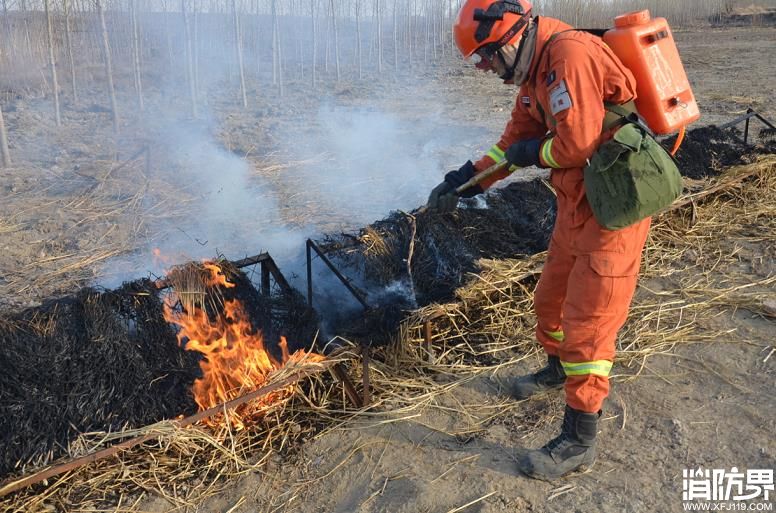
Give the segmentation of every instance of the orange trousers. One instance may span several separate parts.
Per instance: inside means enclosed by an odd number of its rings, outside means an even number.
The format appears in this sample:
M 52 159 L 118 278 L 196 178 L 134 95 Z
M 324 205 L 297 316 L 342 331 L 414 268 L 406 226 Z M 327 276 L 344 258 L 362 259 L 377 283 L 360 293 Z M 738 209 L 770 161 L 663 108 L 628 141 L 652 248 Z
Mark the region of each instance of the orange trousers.
M 566 375 L 565 391 L 567 405 L 584 412 L 598 412 L 609 392 L 609 374 L 615 354 L 615 342 L 617 333 L 626 320 L 631 300 L 636 287 L 641 256 L 651 222 L 650 218 L 614 232 L 601 227 L 593 216 L 585 195 L 582 169 L 576 168 L 552 170 L 551 181 L 557 195 L 558 213 L 543 271 L 535 291 L 535 311 L 537 318 L 537 338 L 548 355 L 559 356 Z

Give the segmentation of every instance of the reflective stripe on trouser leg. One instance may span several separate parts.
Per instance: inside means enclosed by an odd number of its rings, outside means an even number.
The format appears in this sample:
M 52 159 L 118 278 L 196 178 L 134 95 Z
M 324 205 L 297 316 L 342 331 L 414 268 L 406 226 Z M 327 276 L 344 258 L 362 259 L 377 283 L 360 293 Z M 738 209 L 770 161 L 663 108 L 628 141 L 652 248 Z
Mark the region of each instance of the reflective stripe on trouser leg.
M 580 376 L 592 374 L 605 377 L 608 377 L 612 366 L 612 362 L 608 360 L 600 360 L 576 363 L 568 362 L 561 360 L 561 364 L 564 370 L 566 376 Z
M 558 356 L 559 344 L 563 339 L 556 336 L 562 333 L 561 321 L 562 317 L 561 312 L 567 289 L 569 276 L 575 259 L 564 244 L 555 241 L 560 227 L 556 224 L 544 266 L 534 294 L 534 309 L 537 319 L 536 337 L 548 355 Z

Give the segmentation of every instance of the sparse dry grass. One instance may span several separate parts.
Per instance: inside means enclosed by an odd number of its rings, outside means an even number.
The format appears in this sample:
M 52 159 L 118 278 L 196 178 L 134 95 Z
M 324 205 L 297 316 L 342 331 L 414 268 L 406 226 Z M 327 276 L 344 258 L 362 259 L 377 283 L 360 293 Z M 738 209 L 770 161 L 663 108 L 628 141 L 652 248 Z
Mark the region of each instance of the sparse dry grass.
M 37 251 L 27 247 L 23 265 L 7 273 L 0 289 L 3 296 L 20 297 L 25 295 L 48 296 L 60 291 L 77 289 L 86 284 L 100 279 L 103 264 L 116 256 L 131 253 L 145 247 L 150 243 L 148 223 L 175 219 L 187 215 L 187 205 L 192 199 L 177 185 L 147 177 L 143 170 L 142 162 L 136 160 L 119 164 L 112 161 L 99 161 L 86 173 L 72 177 L 55 177 L 50 181 L 44 180 L 33 190 L 5 198 L 2 211 L 14 213 L 0 221 L 0 234 L 33 228 L 29 237 L 44 237 L 33 241 Z M 63 240 L 74 241 L 64 245 Z M 70 191 L 63 196 L 61 191 Z

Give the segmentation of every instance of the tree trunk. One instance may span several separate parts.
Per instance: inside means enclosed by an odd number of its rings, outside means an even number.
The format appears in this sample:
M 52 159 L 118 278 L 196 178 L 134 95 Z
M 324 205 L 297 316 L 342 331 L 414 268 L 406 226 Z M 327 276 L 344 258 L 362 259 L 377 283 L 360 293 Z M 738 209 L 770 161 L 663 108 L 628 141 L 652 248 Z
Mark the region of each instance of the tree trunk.
M 68 57 L 70 66 L 71 82 L 73 93 L 74 104 L 78 102 L 78 96 L 77 83 L 72 46 L 71 37 L 70 17 L 69 4 L 69 0 L 63 0 L 63 4 L 65 21 L 65 34 Z
M 58 84 L 54 51 L 53 33 L 51 16 L 49 4 L 51 0 L 44 0 L 44 6 L 46 18 L 47 32 L 47 40 L 49 63 L 52 81 L 52 89 L 54 97 L 55 119 L 57 127 L 61 125 L 61 117 L 59 101 L 59 95 Z
M 330 0 L 330 4 L 332 20 L 333 27 L 334 33 L 334 50 L 335 56 L 336 78 L 339 83 L 341 78 L 340 65 L 340 59 L 339 50 L 337 18 L 335 8 L 334 0 Z
M 408 30 L 408 56 L 410 71 L 412 71 L 414 67 L 413 58 L 413 47 L 414 39 L 416 28 L 413 17 L 414 1 L 412 0 L 408 0 L 407 24 Z
M 256 63 L 256 70 L 257 82 L 260 81 L 260 76 L 262 68 L 261 61 L 262 51 L 260 34 L 261 26 L 261 18 L 259 4 L 258 0 L 255 5 L 256 23 L 255 53 Z
M 137 97 L 138 107 L 140 112 L 144 112 L 144 104 L 142 86 L 142 79 L 140 63 L 140 50 L 138 33 L 137 12 L 137 0 L 131 0 L 130 8 L 132 47 L 132 53 L 134 80 L 135 88 Z
M 272 58 L 273 60 L 272 77 L 273 86 L 278 84 L 278 67 L 279 61 L 278 57 L 277 36 L 277 22 L 276 17 L 277 17 L 275 0 L 272 0 L 271 5 L 272 40 Z
M 331 17 L 326 17 L 326 29 L 324 39 L 325 44 L 324 49 L 324 70 L 327 75 L 329 71 L 329 56 L 331 33 Z
M 356 40 L 357 38 L 356 46 L 357 68 L 359 81 L 363 78 L 362 69 L 362 42 L 361 37 L 360 14 L 360 0 L 356 0 L 355 6 L 356 28 Z
M 247 96 L 245 84 L 243 61 L 241 38 L 239 21 L 239 17 L 237 9 L 236 0 L 232 0 L 232 4 L 234 19 L 235 45 L 238 64 L 240 84 L 240 88 L 242 99 L 243 108 L 247 108 Z
M 398 0 L 396 0 L 394 4 L 393 13 L 393 38 L 394 60 L 394 71 L 398 71 L 398 61 L 399 63 L 398 54 L 398 19 L 397 15 L 398 5 Z
M 429 46 L 429 42 L 431 30 L 431 27 L 429 23 L 430 17 L 428 13 L 428 9 L 427 10 L 425 20 L 425 35 L 423 52 L 424 58 L 424 62 L 428 63 Z M 430 8 L 430 4 L 426 1 L 427 9 Z
M 196 0 L 194 0 L 192 8 L 193 10 L 193 35 L 192 70 L 194 86 L 194 97 L 198 100 L 198 95 L 200 94 L 199 73 L 199 27 L 198 6 Z
M 434 61 L 437 61 L 437 25 L 436 20 L 433 14 L 433 9 L 430 3 L 429 5 L 429 11 L 426 15 L 429 17 L 427 26 L 430 26 L 431 38 L 431 42 L 433 54 Z
M 278 61 L 278 75 L 279 93 L 282 98 L 285 91 L 284 87 L 283 72 L 283 56 L 280 30 L 279 21 L 279 16 L 274 16 L 275 22 L 275 27 L 276 41 Z
M 454 33 L 453 26 L 453 22 L 449 23 L 450 37 L 450 44 L 451 54 L 453 55 L 455 54 L 456 46 Z M 450 19 L 451 21 L 455 18 L 455 13 L 453 9 L 453 0 L 449 0 L 449 7 Z
M 380 0 L 376 0 L 377 31 L 377 51 L 378 71 L 381 75 L 382 71 L 383 56 L 382 39 L 382 20 L 381 13 Z
M 312 29 L 312 63 L 311 74 L 312 86 L 314 90 L 316 86 L 317 54 L 317 29 L 316 17 L 315 4 L 317 0 L 311 0 L 311 7 Z
M 4 167 L 11 167 L 11 162 L 10 155 L 7 142 L 7 134 L 1 107 L 0 108 L 0 153 L 2 158 L 2 162 Z
M 185 8 L 187 0 L 181 0 L 181 14 L 183 19 L 184 35 L 184 57 L 186 74 L 189 90 L 192 117 L 198 118 L 198 106 L 193 65 L 193 53 L 190 20 Z
M 96 0 L 96 4 L 101 27 L 102 37 L 102 45 L 104 62 L 107 78 L 112 111 L 113 127 L 115 132 L 119 132 L 119 119 L 116 99 L 114 85 L 112 65 L 108 34 L 105 20 L 104 11 L 102 5 L 102 0 Z

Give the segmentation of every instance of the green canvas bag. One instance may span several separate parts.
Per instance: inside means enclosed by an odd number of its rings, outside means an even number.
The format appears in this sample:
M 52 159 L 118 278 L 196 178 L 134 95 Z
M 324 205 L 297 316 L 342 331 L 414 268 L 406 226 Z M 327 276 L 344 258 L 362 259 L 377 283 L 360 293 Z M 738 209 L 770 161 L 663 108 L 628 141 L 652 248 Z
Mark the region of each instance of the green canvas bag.
M 584 182 L 588 201 L 599 224 L 610 231 L 623 228 L 653 215 L 671 204 L 681 195 L 683 187 L 682 178 L 674 160 L 643 126 L 630 117 L 621 119 L 623 123 L 611 139 L 600 146 L 584 169 Z

